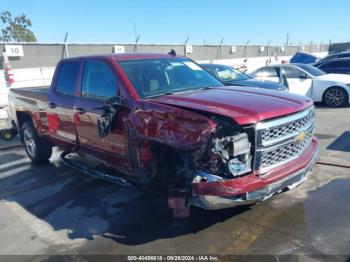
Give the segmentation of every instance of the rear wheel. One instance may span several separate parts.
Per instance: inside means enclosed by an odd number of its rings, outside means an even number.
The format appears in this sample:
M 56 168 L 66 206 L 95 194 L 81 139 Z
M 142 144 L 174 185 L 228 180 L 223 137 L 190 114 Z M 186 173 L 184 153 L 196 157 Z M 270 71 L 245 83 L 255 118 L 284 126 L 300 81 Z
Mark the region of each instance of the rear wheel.
M 342 107 L 346 105 L 348 101 L 348 96 L 347 92 L 343 89 L 338 87 L 330 87 L 325 91 L 323 100 L 326 105 L 330 107 Z
M 22 139 L 25 150 L 28 156 L 34 164 L 35 163 L 41 163 L 45 162 L 51 157 L 52 153 L 52 147 L 47 141 L 42 138 L 39 137 L 34 126 L 32 122 L 25 122 L 22 126 Z

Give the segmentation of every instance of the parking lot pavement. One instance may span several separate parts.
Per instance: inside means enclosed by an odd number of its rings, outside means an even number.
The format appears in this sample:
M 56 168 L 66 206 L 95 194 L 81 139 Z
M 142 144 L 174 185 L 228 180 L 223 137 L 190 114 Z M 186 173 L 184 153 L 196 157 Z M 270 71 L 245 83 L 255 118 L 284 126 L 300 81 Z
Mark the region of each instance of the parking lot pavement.
M 174 220 L 167 208 L 167 200 L 159 195 L 141 192 L 133 188 L 120 187 L 104 181 L 97 180 L 61 165 L 56 151 L 49 164 L 41 166 L 32 166 L 21 147 L 0 151 L 0 254 L 217 254 L 261 254 L 282 255 L 291 254 L 320 255 L 329 254 L 350 256 L 350 169 L 321 165 L 315 167 L 309 179 L 298 188 L 275 196 L 264 202 L 254 206 L 214 211 L 205 211 L 194 208 L 190 220 Z M 318 119 L 316 132 L 321 144 L 321 160 L 350 165 L 350 108 L 334 109 L 318 107 L 317 112 Z
M 2 140 L 0 140 L 0 150 L 2 150 L 13 147 L 18 146 L 19 146 L 21 145 L 20 141 L 19 136 L 17 136 L 12 139 L 8 141 Z

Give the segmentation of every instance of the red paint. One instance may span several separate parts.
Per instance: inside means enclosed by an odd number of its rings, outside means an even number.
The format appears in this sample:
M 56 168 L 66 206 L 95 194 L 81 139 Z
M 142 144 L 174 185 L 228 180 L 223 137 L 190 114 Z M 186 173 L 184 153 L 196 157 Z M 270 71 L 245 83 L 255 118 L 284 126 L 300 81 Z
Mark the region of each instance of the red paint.
M 138 102 L 135 109 L 129 116 L 130 125 L 132 125 L 136 132 L 139 138 L 156 141 L 180 149 L 192 149 L 207 141 L 209 135 L 215 131 L 216 124 L 208 118 L 196 113 L 178 108 L 147 101 L 145 102 Z
M 79 113 L 74 113 L 73 117 L 73 121 L 75 126 L 79 125 L 80 123 Z
M 304 109 L 312 105 L 312 100 L 308 98 L 281 92 L 276 92 L 261 89 L 246 87 L 222 87 L 212 89 L 187 92 L 165 96 L 150 100 L 156 102 L 193 109 L 199 110 L 226 116 L 231 118 L 239 124 L 247 124 L 256 123 L 260 121 L 294 113 Z
M 192 188 L 194 192 L 198 195 L 230 196 L 232 196 L 240 194 L 257 190 L 279 181 L 293 174 L 306 167 L 310 162 L 317 150 L 318 141 L 314 138 L 311 145 L 305 153 L 301 156 L 293 161 L 274 169 L 262 177 L 255 173 L 238 178 L 229 180 L 222 182 L 207 182 L 197 183 L 193 184 Z
M 59 120 L 56 114 L 49 114 L 47 117 L 48 122 L 48 126 L 49 130 L 53 131 L 58 129 L 59 127 Z

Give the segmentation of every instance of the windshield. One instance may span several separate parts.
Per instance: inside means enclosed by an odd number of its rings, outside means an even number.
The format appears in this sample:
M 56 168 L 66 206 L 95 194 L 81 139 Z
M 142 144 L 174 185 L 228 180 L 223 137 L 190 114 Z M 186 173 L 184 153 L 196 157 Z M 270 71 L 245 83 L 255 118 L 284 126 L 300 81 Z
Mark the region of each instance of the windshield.
M 313 66 L 305 64 L 300 64 L 297 66 L 304 70 L 310 74 L 314 76 L 320 76 L 326 74 L 325 72 Z
M 147 59 L 123 61 L 119 62 L 121 66 L 141 98 L 146 98 L 160 95 L 164 95 L 184 91 L 217 86 L 223 86 L 218 80 L 189 59 L 183 58 L 158 58 L 156 59 Z

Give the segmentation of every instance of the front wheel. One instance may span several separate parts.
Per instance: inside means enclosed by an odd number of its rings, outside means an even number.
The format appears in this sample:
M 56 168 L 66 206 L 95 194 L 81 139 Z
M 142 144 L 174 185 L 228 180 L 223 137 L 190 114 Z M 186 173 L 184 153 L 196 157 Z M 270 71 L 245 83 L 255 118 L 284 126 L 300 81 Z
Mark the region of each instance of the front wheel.
M 348 101 L 348 96 L 347 92 L 343 89 L 338 87 L 331 87 L 326 90 L 324 94 L 324 99 L 323 99 L 325 104 L 330 107 L 342 107 L 346 105 Z
M 37 164 L 45 162 L 51 157 L 52 153 L 52 147 L 47 141 L 40 137 L 38 135 L 34 126 L 32 122 L 25 122 L 22 126 L 22 139 L 25 150 L 28 156 L 31 160 L 32 162 Z

